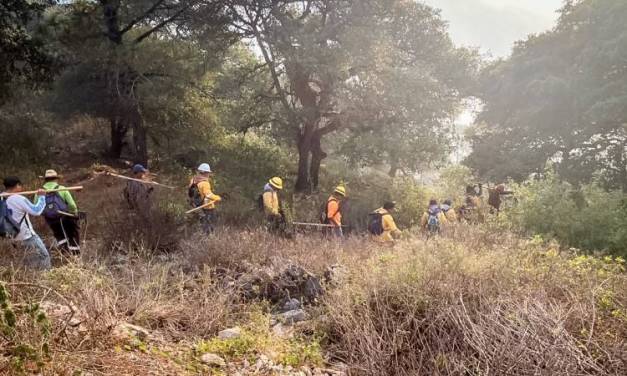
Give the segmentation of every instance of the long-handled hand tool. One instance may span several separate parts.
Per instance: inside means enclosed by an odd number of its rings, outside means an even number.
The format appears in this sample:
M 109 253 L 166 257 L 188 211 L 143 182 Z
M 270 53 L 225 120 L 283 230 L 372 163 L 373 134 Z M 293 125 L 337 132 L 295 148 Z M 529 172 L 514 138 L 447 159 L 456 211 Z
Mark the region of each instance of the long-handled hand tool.
M 66 191 L 78 191 L 83 189 L 83 186 L 75 186 L 73 187 L 69 187 L 54 189 L 49 190 L 45 190 L 45 193 L 50 193 Z M 40 191 L 34 190 L 32 191 L 27 191 L 12 193 L 2 193 L 1 192 L 0 197 L 7 197 L 15 194 L 20 195 L 27 196 L 31 195 L 35 195 Z
M 109 166 L 103 165 L 93 165 L 92 168 L 94 174 L 98 176 L 109 176 L 121 179 L 131 181 L 135 181 L 144 184 L 157 186 L 169 189 L 177 189 L 174 187 L 170 186 L 156 182 L 147 180 L 138 179 L 119 174 L 115 170 Z
M 293 222 L 290 224 L 297 226 L 315 227 L 332 228 L 336 227 L 338 226 L 327 224 L 308 223 L 298 222 Z M 342 227 L 346 228 L 349 226 L 343 226 L 339 226 Z

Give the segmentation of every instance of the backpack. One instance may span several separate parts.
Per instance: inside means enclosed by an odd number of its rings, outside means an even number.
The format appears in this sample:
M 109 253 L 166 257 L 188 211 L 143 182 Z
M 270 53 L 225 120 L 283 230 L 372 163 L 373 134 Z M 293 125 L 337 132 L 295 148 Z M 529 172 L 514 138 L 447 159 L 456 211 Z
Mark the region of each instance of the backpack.
M 259 194 L 256 200 L 257 204 L 257 207 L 260 212 L 264 212 L 265 208 L 264 200 L 263 197 L 263 193 L 262 193 L 260 194 Z
M 383 214 L 376 212 L 374 212 L 369 214 L 368 230 L 372 235 L 379 236 L 384 233 L 383 222 Z
M 68 208 L 68 205 L 60 195 L 59 192 L 52 192 L 46 194 L 45 199 L 46 205 L 43 212 L 43 216 L 47 219 L 60 219 L 61 215 L 59 211 L 67 212 Z M 56 185 L 53 189 L 58 189 L 60 185 Z
M 203 201 L 204 201 L 200 193 L 197 183 L 191 184 L 188 190 L 188 196 L 190 204 L 194 207 L 198 207 L 203 205 Z
M 441 212 L 438 210 L 435 211 L 429 210 L 428 213 L 427 228 L 430 233 L 439 233 L 440 229 L 440 221 L 438 215 Z
M 0 237 L 5 238 L 12 238 L 19 234 L 21 225 L 21 220 L 18 224 L 12 217 L 12 212 L 7 206 L 5 198 L 0 198 Z

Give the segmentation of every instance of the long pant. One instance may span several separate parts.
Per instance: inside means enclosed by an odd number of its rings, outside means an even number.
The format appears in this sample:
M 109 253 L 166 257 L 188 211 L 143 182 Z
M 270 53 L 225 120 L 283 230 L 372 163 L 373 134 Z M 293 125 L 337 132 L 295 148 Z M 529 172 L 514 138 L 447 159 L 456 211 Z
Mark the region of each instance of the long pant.
M 62 250 L 76 255 L 80 253 L 80 227 L 77 219 L 65 216 L 58 219 L 46 219 L 46 221 L 52 231 L 54 236 L 57 241 L 57 246 Z
M 280 232 L 284 229 L 284 222 L 283 218 L 279 215 L 268 215 L 266 218 L 266 228 L 268 232 L 276 234 Z
M 200 214 L 200 220 L 203 231 L 207 234 L 212 234 L 215 230 L 215 222 L 217 217 L 215 211 L 215 209 L 212 209 L 208 210 L 202 210 Z
M 343 238 L 344 236 L 343 232 L 343 228 L 339 226 L 335 226 L 331 227 L 327 227 L 325 232 L 328 237 L 339 238 Z M 327 222 L 327 224 L 332 224 L 329 222 Z
M 22 241 L 21 242 L 25 249 L 25 256 L 24 258 L 27 265 L 35 269 L 42 269 L 46 270 L 51 268 L 51 262 L 49 253 L 45 245 L 41 239 L 37 234 L 33 234 L 30 238 Z

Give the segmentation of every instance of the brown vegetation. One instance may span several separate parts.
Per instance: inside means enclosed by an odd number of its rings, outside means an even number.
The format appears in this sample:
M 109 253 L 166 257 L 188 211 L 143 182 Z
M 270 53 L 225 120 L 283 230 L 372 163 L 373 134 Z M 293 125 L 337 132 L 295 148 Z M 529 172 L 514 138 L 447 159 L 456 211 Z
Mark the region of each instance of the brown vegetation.
M 246 325 L 256 314 L 269 315 L 274 307 L 260 299 L 246 299 L 242 293 L 241 277 L 261 272 L 272 274 L 272 269 L 290 263 L 320 277 L 331 264 L 346 265 L 349 274 L 337 284 L 325 285 L 326 294 L 307 308 L 313 319 L 298 335 L 304 343 L 322 343 L 328 363 L 344 362 L 354 374 L 384 375 L 391 374 L 550 374 L 554 375 L 619 374 L 625 368 L 627 308 L 626 278 L 622 261 L 561 253 L 550 244 L 538 244 L 513 237 L 495 237 L 492 232 L 462 227 L 453 239 L 409 239 L 392 248 L 382 248 L 358 237 L 341 244 L 314 236 L 299 236 L 295 241 L 280 240 L 260 231 L 247 232 L 224 229 L 210 239 L 193 236 L 179 244 L 177 253 L 155 254 L 139 247 L 98 258 L 90 247 L 79 259 L 70 259 L 49 273 L 39 274 L 4 265 L 1 272 L 16 311 L 32 302 L 42 302 L 51 321 L 51 335 L 44 341 L 26 320 L 19 321 L 20 341 L 37 349 L 43 341 L 49 344 L 50 356 L 23 356 L 23 369 L 42 369 L 48 374 L 68 374 L 78 370 L 101 374 L 193 374 L 208 372 L 194 348 L 215 336 L 219 330 L 235 325 Z M 151 333 L 145 338 L 120 338 L 120 327 L 127 323 L 139 325 Z M 12 354 L 5 352 L 1 368 L 10 373 L 16 370 Z M 71 307 L 72 317 L 50 314 L 50 305 Z M 246 354 L 260 354 L 273 342 L 263 341 L 263 351 L 246 342 Z M 3 261 L 18 250 L 3 248 Z M 268 329 L 255 329 L 250 333 L 268 333 Z M 5 350 L 16 343 L 3 341 Z M 275 359 L 291 359 L 280 352 Z M 229 362 L 244 360 L 232 355 Z M 228 354 L 239 354 L 230 347 Z

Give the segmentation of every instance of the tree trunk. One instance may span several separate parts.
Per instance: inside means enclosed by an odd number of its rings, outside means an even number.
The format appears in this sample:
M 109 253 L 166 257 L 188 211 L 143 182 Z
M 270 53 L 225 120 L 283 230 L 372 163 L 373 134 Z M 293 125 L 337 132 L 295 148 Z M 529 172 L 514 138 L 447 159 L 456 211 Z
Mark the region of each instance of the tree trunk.
M 309 159 L 311 148 L 310 139 L 302 137 L 298 144 L 299 159 L 298 164 L 298 172 L 297 179 L 295 185 L 295 192 L 311 192 L 311 184 L 309 170 Z
M 133 130 L 133 140 L 134 162 L 141 164 L 146 167 L 148 167 L 148 157 L 147 136 L 147 132 L 141 115 L 139 111 L 135 111 L 132 116 L 133 118 L 132 122 Z
M 111 143 L 109 153 L 112 158 L 120 158 L 125 143 L 124 140 L 128 130 L 127 124 L 118 117 L 113 117 L 115 118 L 110 119 L 110 129 Z
M 312 141 L 311 150 L 310 178 L 312 188 L 315 190 L 318 188 L 319 183 L 319 179 L 320 167 L 322 160 L 328 156 L 324 152 L 321 147 L 321 137 L 314 137 Z

